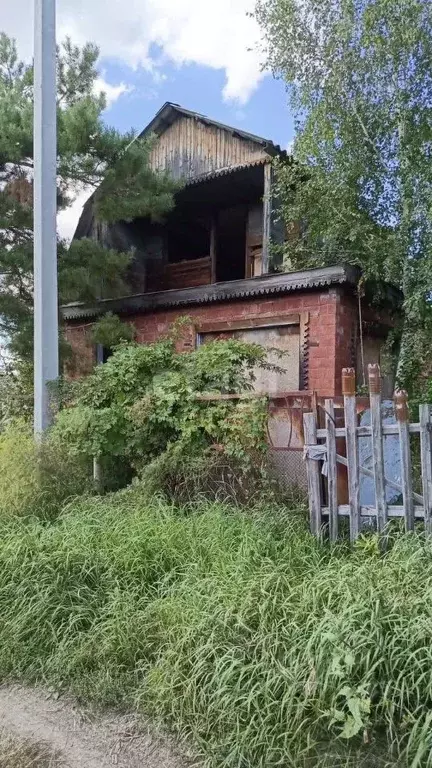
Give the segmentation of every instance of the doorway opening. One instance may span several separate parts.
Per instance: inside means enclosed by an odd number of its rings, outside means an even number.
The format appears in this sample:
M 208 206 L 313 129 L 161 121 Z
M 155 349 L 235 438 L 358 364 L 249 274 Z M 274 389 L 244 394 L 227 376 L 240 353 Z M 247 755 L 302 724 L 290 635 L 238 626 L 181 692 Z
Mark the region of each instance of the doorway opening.
M 222 282 L 245 278 L 246 242 L 247 207 L 241 205 L 224 209 L 219 212 L 217 217 L 216 232 L 216 282 Z

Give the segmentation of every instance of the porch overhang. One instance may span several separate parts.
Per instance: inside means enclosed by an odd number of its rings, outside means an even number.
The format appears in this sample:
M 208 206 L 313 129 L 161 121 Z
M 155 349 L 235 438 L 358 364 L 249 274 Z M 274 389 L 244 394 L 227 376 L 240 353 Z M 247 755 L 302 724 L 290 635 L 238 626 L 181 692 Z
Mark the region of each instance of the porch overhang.
M 113 299 L 105 299 L 90 307 L 78 302 L 61 306 L 61 313 L 64 320 L 71 322 L 79 320 L 96 318 L 109 312 L 124 316 L 128 315 L 143 314 L 160 309 L 190 306 L 268 296 L 285 294 L 297 291 L 305 291 L 346 284 L 356 287 L 361 273 L 357 268 L 347 265 L 341 265 L 302 271 L 269 274 L 258 277 L 218 283 L 191 288 L 169 290 L 139 294 Z

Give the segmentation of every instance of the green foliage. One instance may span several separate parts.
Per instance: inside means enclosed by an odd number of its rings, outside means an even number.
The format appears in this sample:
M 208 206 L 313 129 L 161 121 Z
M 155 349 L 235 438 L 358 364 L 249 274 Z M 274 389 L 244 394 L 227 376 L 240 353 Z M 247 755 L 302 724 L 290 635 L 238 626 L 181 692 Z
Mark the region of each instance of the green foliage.
M 217 450 L 248 468 L 266 451 L 265 426 L 267 414 L 265 402 L 261 399 L 243 400 L 205 399 L 221 393 L 243 392 L 252 386 L 255 365 L 265 366 L 266 352 L 262 347 L 235 340 L 213 342 L 187 354 L 175 353 L 175 338 L 167 338 L 150 345 L 131 344 L 118 346 L 105 365 L 98 366 L 93 373 L 74 388 L 72 405 L 59 414 L 53 432 L 76 456 L 109 458 L 118 457 L 138 471 L 167 452 L 166 462 L 179 461 L 204 454 L 210 461 L 208 450 Z
M 144 212 L 155 220 L 160 220 L 174 206 L 173 192 L 181 187 L 181 182 L 174 182 L 167 172 L 160 172 L 156 174 L 150 169 L 149 160 L 155 137 L 151 137 L 145 140 L 139 138 L 134 140 L 112 168 L 107 169 L 103 183 L 95 196 L 96 213 L 102 220 L 114 222 L 119 220 L 130 221 L 135 218 L 142 217 Z
M 92 338 L 93 344 L 99 344 L 108 349 L 113 349 L 118 346 L 123 342 L 129 342 L 134 339 L 136 332 L 135 327 L 131 324 L 122 322 L 119 317 L 111 313 L 107 313 L 94 324 L 92 328 Z
M 106 498 L 73 502 L 55 524 L 46 527 L 37 521 L 5 520 L 0 541 L 0 589 L 3 620 L 0 624 L 0 676 L 47 682 L 59 690 L 71 690 L 86 700 L 129 707 L 164 720 L 192 743 L 208 767 L 301 768 L 389 768 L 430 765 L 432 750 L 430 727 L 430 607 L 432 603 L 432 545 L 429 539 L 414 535 L 398 537 L 383 556 L 375 547 L 326 548 L 309 535 L 297 512 L 274 507 L 250 508 L 249 515 L 217 503 L 177 509 L 144 495 L 141 486 Z
M 230 436 L 230 442 L 204 447 L 199 451 L 186 450 L 183 442 L 171 444 L 168 449 L 143 469 L 141 480 L 148 493 L 158 494 L 162 491 L 167 498 L 178 504 L 197 503 L 200 499 L 208 498 L 245 506 L 259 499 L 277 499 L 278 489 L 276 484 L 269 474 L 265 451 L 256 449 L 255 439 L 261 445 L 267 410 L 262 409 L 262 422 L 257 413 L 257 407 L 255 403 L 252 408 L 252 423 L 247 423 L 242 435 Z M 245 437 L 248 442 L 245 449 Z
M 47 441 L 40 446 L 36 445 L 29 428 L 23 423 L 15 423 L 8 426 L 0 435 L 0 519 L 2 523 L 7 518 L 14 516 L 39 516 L 45 519 L 51 519 L 59 513 L 68 499 L 91 490 L 89 479 L 89 466 L 70 457 L 59 443 Z
M 12 364 L 9 362 L 3 364 L 0 369 L 0 432 L 10 423 L 17 418 L 27 422 L 31 420 L 33 413 L 33 365 L 26 363 Z
M 416 382 L 412 358 L 417 334 L 421 335 L 431 355 L 432 321 L 430 294 L 432 282 L 432 166 L 430 160 L 432 101 L 432 5 L 422 0 L 355 0 L 257 0 L 256 16 L 265 33 L 267 61 L 274 73 L 285 80 L 296 117 L 295 164 L 277 164 L 277 194 L 281 202 L 281 214 L 286 222 L 303 221 L 302 235 L 289 240 L 286 249 L 286 263 L 295 266 L 312 266 L 347 261 L 362 266 L 365 278 L 376 283 L 385 279 L 402 290 L 405 299 L 401 322 L 402 340 L 398 364 L 398 383 L 413 386 Z
M 72 204 L 75 194 L 85 188 L 96 188 L 95 203 L 98 218 L 110 222 L 142 216 L 159 217 L 173 206 L 173 194 L 176 187 L 165 174 L 152 173 L 148 164 L 152 140 L 136 140 L 132 133 L 124 135 L 105 125 L 102 115 L 106 102 L 104 95 L 94 96 L 94 87 L 97 76 L 98 49 L 90 43 L 80 48 L 67 39 L 58 49 L 57 63 L 58 103 L 58 149 L 57 172 L 59 209 Z M 10 341 L 11 351 L 20 358 L 31 359 L 33 339 L 33 214 L 32 206 L 33 146 L 33 66 L 20 62 L 14 41 L 0 32 L 0 272 L 2 276 L 0 288 L 0 331 Z M 104 249 L 93 240 L 85 239 L 70 245 L 58 240 L 58 273 L 60 301 L 94 301 L 98 298 L 125 294 L 128 290 L 124 277 L 133 254 Z

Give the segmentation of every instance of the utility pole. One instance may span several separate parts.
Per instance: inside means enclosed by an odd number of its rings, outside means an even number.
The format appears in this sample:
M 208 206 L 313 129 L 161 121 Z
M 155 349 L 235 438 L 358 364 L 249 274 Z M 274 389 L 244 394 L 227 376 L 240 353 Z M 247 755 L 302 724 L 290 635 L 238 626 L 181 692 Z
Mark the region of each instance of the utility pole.
M 58 337 L 57 243 L 56 226 L 57 202 L 56 166 L 57 154 L 56 96 L 56 0 L 35 0 L 34 14 L 34 429 L 36 437 L 40 437 L 52 420 L 49 384 L 58 378 L 59 368 Z

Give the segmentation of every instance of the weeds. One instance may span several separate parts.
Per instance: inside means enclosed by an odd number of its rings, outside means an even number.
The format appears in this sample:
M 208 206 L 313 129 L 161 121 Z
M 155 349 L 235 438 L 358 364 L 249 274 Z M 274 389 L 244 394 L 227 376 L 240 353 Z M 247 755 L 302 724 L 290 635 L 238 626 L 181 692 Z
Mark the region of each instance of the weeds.
M 59 442 L 46 441 L 41 447 L 36 445 L 28 426 L 21 424 L 13 424 L 0 434 L 0 521 L 6 517 L 36 515 L 45 519 L 51 519 L 57 515 L 66 501 L 72 497 L 91 489 L 89 468 L 81 461 L 69 456 Z
M 300 515 L 273 507 L 253 509 L 250 515 L 228 506 L 202 503 L 179 510 L 156 498 L 148 499 L 140 487 L 105 498 L 73 502 L 53 526 L 33 521 L 8 520 L 4 523 L 0 548 L 0 676 L 47 682 L 99 703 L 128 705 L 160 718 L 191 740 L 212 768 L 288 768 L 432 766 L 430 721 L 432 708 L 432 542 L 412 535 L 396 538 L 386 554 L 360 546 L 352 552 L 342 546 L 329 550 L 310 537 Z
M 56 754 L 48 747 L 41 743 L 36 744 L 19 740 L 5 733 L 0 732 L 0 768 L 60 768 L 64 764 L 60 757 Z

